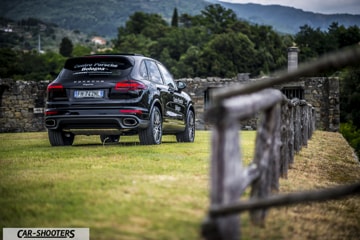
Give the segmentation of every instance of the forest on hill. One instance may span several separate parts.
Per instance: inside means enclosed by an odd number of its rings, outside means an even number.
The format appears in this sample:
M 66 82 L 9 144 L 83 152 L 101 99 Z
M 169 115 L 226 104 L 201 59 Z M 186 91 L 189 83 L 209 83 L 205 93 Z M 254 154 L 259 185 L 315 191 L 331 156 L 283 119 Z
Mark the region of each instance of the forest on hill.
M 238 18 L 253 24 L 272 26 L 274 30 L 284 33 L 293 34 L 297 33 L 300 26 L 307 24 L 313 28 L 319 28 L 324 31 L 332 22 L 336 22 L 347 27 L 360 24 L 360 15 L 338 14 L 332 14 L 328 15 L 303 11 L 304 10 L 277 5 L 243 4 L 238 4 L 224 2 L 217 0 L 193 0 L 189 1 L 173 0 L 110 0 L 106 1 L 88 0 L 77 1 L 69 0 L 56 1 L 40 0 L 1 0 L 0 17 L 8 18 L 16 21 L 29 18 L 35 18 L 45 22 L 53 23 L 67 30 L 76 30 L 93 35 L 99 35 L 107 38 L 111 38 L 115 37 L 119 26 L 124 26 L 128 20 L 130 15 L 136 12 L 153 13 L 159 14 L 169 23 L 172 16 L 173 9 L 177 8 L 180 14 L 198 15 L 206 6 L 213 4 L 219 4 L 224 7 L 232 10 L 237 14 Z
M 77 30 L 89 34 L 112 38 L 116 36 L 117 28 L 124 25 L 130 15 L 136 12 L 156 13 L 160 15 L 165 19 L 169 21 L 173 10 L 176 6 L 182 13 L 197 14 L 209 3 L 203 0 L 193 0 L 189 1 L 173 0 L 112 0 L 108 1 L 88 0 L 77 1 L 69 0 L 56 1 L 38 0 L 25 1 L 21 0 L 2 0 L 0 11 L 0 16 L 18 21 L 18 20 L 30 18 L 36 18 L 49 23 L 54 23 L 63 28 L 71 30 Z

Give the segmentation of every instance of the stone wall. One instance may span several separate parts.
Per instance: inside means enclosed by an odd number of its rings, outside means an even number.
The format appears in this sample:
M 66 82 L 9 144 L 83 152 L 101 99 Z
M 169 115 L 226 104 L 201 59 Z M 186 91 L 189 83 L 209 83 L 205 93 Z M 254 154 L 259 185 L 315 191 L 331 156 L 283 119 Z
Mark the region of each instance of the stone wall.
M 340 122 L 340 108 L 339 99 L 340 95 L 339 90 L 339 78 L 325 78 L 321 77 L 317 78 L 311 78 L 301 79 L 300 81 L 275 87 L 280 90 L 287 88 L 297 88 L 302 89 L 304 93 L 303 95 L 305 100 L 315 108 L 316 114 L 316 128 L 321 130 L 330 131 L 338 131 Z M 215 88 L 230 86 L 237 84 L 245 84 L 252 81 L 262 81 L 260 80 L 243 78 L 232 79 L 209 78 L 203 79 L 199 78 L 189 79 L 178 79 L 187 83 L 188 86 L 186 90 L 191 96 L 194 102 L 196 111 L 197 127 L 199 129 L 208 129 L 208 127 L 205 123 L 204 116 L 204 111 L 206 110 L 207 102 L 207 94 L 211 95 L 211 90 Z M 256 129 L 257 125 L 257 117 L 241 123 L 243 129 Z
M 44 118 L 43 111 L 45 103 L 46 92 L 46 88 L 49 82 L 47 81 L 36 82 L 22 81 L 15 81 L 11 79 L 0 79 L 0 132 L 26 132 L 43 131 L 45 130 L 43 122 Z
M 316 111 L 317 129 L 328 131 L 338 131 L 340 126 L 340 103 L 339 78 L 323 78 L 307 78 L 305 82 L 305 98 L 308 102 L 312 104 Z
M 10 79 L 0 79 L 0 132 L 20 132 L 45 131 L 43 120 L 43 110 L 45 103 L 46 89 L 48 81 L 35 82 L 21 81 L 14 81 Z M 339 80 L 335 78 L 306 78 L 298 82 L 286 85 L 276 86 L 276 88 L 281 89 L 285 87 L 298 87 L 304 90 L 304 97 L 316 110 L 317 129 L 332 131 L 338 131 L 340 122 L 339 92 Z M 205 122 L 204 117 L 204 113 L 211 102 L 211 91 L 215 88 L 219 88 L 229 86 L 236 84 L 244 84 L 255 80 L 249 79 L 247 74 L 240 74 L 237 78 L 231 79 L 225 79 L 213 77 L 203 78 L 199 78 L 179 79 L 187 84 L 186 92 L 190 94 L 194 102 L 196 114 L 196 123 L 197 129 L 209 129 L 209 127 Z M 242 127 L 246 129 L 256 129 L 257 125 L 257 117 L 242 122 Z

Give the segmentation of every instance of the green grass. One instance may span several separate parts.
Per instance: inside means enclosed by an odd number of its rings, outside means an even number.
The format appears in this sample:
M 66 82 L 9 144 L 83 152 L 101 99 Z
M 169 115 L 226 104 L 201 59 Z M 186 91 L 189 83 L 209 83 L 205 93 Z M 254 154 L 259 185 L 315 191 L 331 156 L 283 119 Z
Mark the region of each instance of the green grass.
M 200 225 L 206 213 L 208 205 L 208 173 L 210 153 L 210 132 L 197 131 L 195 143 L 177 143 L 174 136 L 165 136 L 160 146 L 140 146 L 137 137 L 122 137 L 120 144 L 102 145 L 98 136 L 77 136 L 72 147 L 50 147 L 46 132 L 34 133 L 0 134 L 0 228 L 5 227 L 90 227 L 91 239 L 199 239 Z M 253 147 L 254 132 L 248 132 L 246 137 L 250 142 Z
M 160 146 L 140 146 L 137 137 L 122 137 L 119 144 L 102 145 L 98 136 L 77 136 L 72 147 L 50 147 L 46 132 L 34 133 L 4 133 L 0 135 L 0 236 L 4 227 L 81 227 L 90 228 L 91 239 L 158 239 L 200 239 L 200 227 L 209 207 L 209 189 L 210 131 L 197 131 L 195 143 L 177 143 L 174 136 L 165 136 Z M 358 196 L 339 201 L 334 201 L 318 204 L 306 204 L 270 210 L 264 228 L 252 226 L 247 213 L 241 214 L 241 229 L 242 239 L 355 239 L 360 235 L 360 202 Z M 360 164 L 354 161 L 353 153 L 341 134 L 316 131 L 309 145 L 295 157 L 295 162 L 289 171 L 288 179 L 280 180 L 280 192 L 289 192 L 326 187 L 360 180 Z M 255 131 L 242 131 L 241 136 L 242 153 L 247 164 L 252 158 L 255 138 Z

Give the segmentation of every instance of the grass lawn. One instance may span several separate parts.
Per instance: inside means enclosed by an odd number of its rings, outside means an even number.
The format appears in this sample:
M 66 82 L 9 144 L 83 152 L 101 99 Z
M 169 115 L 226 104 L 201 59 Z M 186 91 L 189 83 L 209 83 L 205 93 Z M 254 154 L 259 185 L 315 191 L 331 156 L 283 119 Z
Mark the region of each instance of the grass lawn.
M 200 239 L 200 226 L 208 207 L 208 173 L 210 153 L 210 132 L 197 131 L 195 143 L 177 143 L 174 136 L 165 136 L 160 146 L 140 146 L 137 137 L 123 137 L 118 144 L 102 145 L 98 136 L 77 136 L 72 147 L 51 147 L 48 141 L 46 132 L 26 133 L 0 134 L 0 232 L 5 227 L 89 227 L 91 239 Z M 357 239 L 360 235 L 360 200 L 357 196 L 340 201 L 333 201 L 323 204 L 306 204 L 270 210 L 265 229 L 251 226 L 248 220 L 248 214 L 242 214 L 241 222 L 242 239 Z M 354 161 L 351 150 L 340 134 L 317 131 L 307 147 L 297 156 L 287 179 L 281 180 L 281 193 L 323 187 L 360 180 L 360 165 Z M 249 162 L 253 154 L 255 131 L 246 131 L 241 134 L 241 143 L 245 160 Z

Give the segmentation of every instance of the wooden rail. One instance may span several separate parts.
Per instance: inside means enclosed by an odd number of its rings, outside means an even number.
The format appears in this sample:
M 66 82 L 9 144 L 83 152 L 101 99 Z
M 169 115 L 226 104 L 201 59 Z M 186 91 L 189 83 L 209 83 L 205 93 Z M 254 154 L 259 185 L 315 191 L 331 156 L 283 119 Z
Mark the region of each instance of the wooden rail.
M 202 227 L 202 234 L 205 239 L 230 240 L 240 239 L 240 223 L 239 212 L 249 210 L 252 222 L 259 225 L 263 225 L 267 213 L 267 209 L 271 207 L 292 204 L 307 201 L 320 201 L 350 194 L 360 193 L 360 183 L 353 186 L 338 187 L 340 189 L 325 190 L 308 193 L 300 193 L 274 197 L 270 194 L 279 189 L 279 177 L 286 177 L 289 166 L 293 163 L 295 153 L 301 150 L 302 146 L 306 146 L 315 129 L 315 113 L 314 108 L 303 100 L 295 99 L 289 100 L 278 90 L 273 89 L 269 87 L 297 80 L 299 77 L 330 68 L 339 68 L 360 61 L 360 47 L 353 47 L 332 55 L 324 57 L 317 61 L 303 66 L 296 71 L 284 74 L 279 77 L 268 80 L 258 81 L 245 85 L 223 88 L 213 93 L 213 106 L 206 112 L 206 118 L 213 126 L 211 144 L 210 191 L 210 209 Z M 262 113 L 258 125 L 254 158 L 251 165 L 244 167 L 239 146 L 239 121 L 252 117 L 258 113 Z M 239 202 L 239 198 L 243 194 L 247 187 L 251 187 L 251 195 L 249 202 Z

